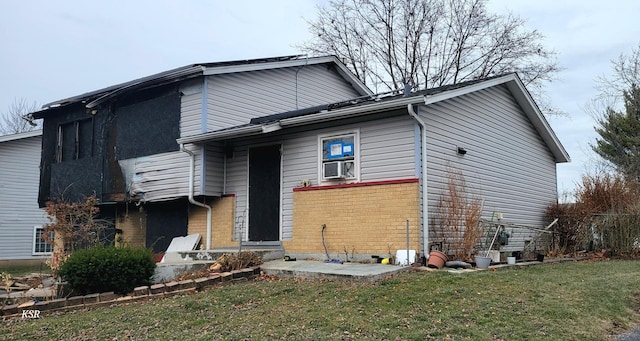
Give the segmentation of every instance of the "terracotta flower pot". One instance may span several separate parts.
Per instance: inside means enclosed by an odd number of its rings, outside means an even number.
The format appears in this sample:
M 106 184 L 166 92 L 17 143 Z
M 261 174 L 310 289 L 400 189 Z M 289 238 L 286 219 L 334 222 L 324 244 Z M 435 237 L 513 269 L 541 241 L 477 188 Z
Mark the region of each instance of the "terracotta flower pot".
M 443 252 L 437 250 L 433 250 L 429 252 L 429 257 L 427 266 L 431 268 L 434 268 L 441 269 L 444 265 L 448 258 Z

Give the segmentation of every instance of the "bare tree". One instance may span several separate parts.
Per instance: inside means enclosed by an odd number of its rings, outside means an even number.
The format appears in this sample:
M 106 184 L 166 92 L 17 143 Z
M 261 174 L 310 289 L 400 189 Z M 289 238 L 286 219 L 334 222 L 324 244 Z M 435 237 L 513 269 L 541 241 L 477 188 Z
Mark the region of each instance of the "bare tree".
M 613 74 L 611 77 L 601 76 L 597 78 L 595 88 L 599 91 L 599 95 L 590 104 L 595 106 L 594 110 L 588 110 L 592 113 L 599 113 L 606 112 L 602 108 L 606 109 L 615 107 L 619 105 L 623 102 L 624 98 L 623 94 L 631 89 L 635 87 L 640 87 L 640 43 L 636 48 L 632 50 L 630 54 L 621 53 L 618 59 L 611 61 Z
M 488 13 L 485 0 L 331 0 L 327 6 L 317 6 L 317 18 L 308 22 L 313 39 L 297 46 L 309 54 L 333 54 L 344 60 L 359 79 L 377 92 L 400 89 L 409 83 L 416 89 L 434 87 L 511 72 L 517 72 L 527 87 L 536 94 L 540 94 L 544 82 L 551 81 L 559 70 L 555 57 L 556 53 L 542 45 L 543 35 L 537 31 L 524 29 L 525 20 L 511 14 L 506 16 Z
M 38 106 L 35 101 L 31 103 L 24 98 L 16 98 L 1 118 L 0 125 L 0 135 L 13 134 L 40 129 L 39 125 L 27 116 L 28 114 L 38 110 Z

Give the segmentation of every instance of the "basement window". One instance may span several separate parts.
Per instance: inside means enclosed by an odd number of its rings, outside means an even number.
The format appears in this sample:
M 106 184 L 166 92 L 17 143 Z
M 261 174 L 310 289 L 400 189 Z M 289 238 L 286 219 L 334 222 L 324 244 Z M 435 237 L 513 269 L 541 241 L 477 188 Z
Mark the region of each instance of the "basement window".
M 93 118 L 81 120 L 64 124 L 58 126 L 56 162 L 62 162 L 85 158 L 93 156 Z
M 53 245 L 47 243 L 43 237 L 44 232 L 44 228 L 41 226 L 34 226 L 33 245 L 33 255 L 44 255 L 51 254 L 53 250 Z M 52 234 L 50 239 L 54 239 Z
M 359 133 L 356 131 L 350 133 L 321 136 L 319 138 L 319 165 L 319 178 L 323 181 L 357 180 L 359 173 L 358 165 L 359 161 Z

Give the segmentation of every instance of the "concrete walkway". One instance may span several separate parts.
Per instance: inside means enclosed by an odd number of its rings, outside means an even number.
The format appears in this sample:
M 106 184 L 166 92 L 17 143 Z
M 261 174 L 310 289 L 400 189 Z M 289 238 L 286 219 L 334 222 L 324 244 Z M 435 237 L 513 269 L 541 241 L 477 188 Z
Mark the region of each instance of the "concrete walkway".
M 411 269 L 405 266 L 374 264 L 348 263 L 328 263 L 318 260 L 300 260 L 294 261 L 274 260 L 263 263 L 260 267 L 264 273 L 274 275 L 280 277 L 288 277 L 307 278 L 311 279 L 322 278 L 346 280 L 376 281 L 393 274 Z

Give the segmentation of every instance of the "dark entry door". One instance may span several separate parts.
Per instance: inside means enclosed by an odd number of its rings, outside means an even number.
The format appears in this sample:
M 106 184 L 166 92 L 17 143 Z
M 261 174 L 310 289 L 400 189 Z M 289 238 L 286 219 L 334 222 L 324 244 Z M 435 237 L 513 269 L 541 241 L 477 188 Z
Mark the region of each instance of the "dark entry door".
M 279 236 L 280 188 L 280 176 L 281 160 L 280 145 L 267 146 L 250 148 L 249 153 L 249 241 L 279 241 Z

